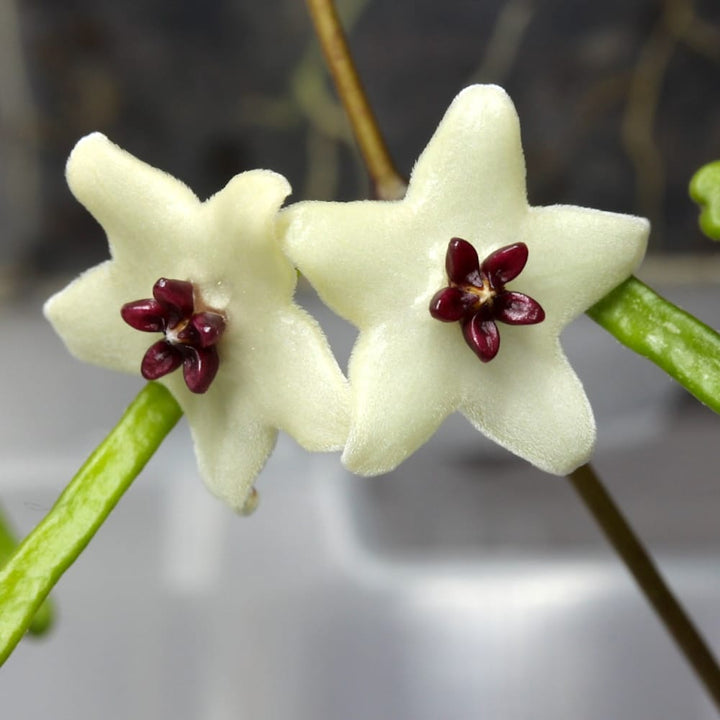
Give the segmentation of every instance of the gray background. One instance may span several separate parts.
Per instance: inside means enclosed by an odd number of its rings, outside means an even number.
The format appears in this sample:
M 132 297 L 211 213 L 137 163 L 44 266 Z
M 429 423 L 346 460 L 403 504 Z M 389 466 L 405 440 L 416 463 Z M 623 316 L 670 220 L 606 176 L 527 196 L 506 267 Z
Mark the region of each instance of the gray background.
M 136 155 L 186 181 L 202 198 L 211 195 L 238 171 L 265 166 L 287 175 L 294 189 L 293 199 L 356 199 L 367 195 L 366 180 L 323 68 L 303 3 L 299 0 L 202 0 L 115 3 L 107 0 L 5 0 L 0 7 L 0 218 L 0 266 L 13 268 L 12 277 L 50 271 L 75 272 L 105 256 L 103 238 L 63 185 L 62 170 L 69 151 L 80 136 L 97 129 Z M 712 0 L 536 0 L 341 1 L 360 70 L 399 168 L 407 174 L 454 94 L 472 81 L 504 84 L 517 104 L 523 126 L 532 204 L 563 202 L 645 215 L 653 221 L 652 251 L 710 251 L 696 228 L 696 212 L 687 198 L 686 184 L 696 168 L 720 154 L 720 6 Z

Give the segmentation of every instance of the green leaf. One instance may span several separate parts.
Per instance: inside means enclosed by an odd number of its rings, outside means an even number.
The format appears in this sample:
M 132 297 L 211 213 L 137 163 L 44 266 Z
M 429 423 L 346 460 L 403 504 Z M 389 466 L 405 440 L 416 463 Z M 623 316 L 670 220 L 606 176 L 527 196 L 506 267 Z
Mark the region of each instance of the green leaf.
M 149 383 L 138 395 L 103 443 L 96 449 L 63 492 L 47 515 L 22 543 L 0 571 L 0 665 L 2 665 L 19 641 L 50 590 L 85 547 L 182 414 L 180 407 L 166 388 L 158 383 Z
M 690 196 L 701 208 L 699 223 L 702 230 L 710 239 L 720 240 L 720 161 L 715 161 L 700 168 L 692 178 L 689 188 Z
M 714 330 L 660 296 L 646 285 L 632 276 L 590 309 L 587 314 L 629 348 L 652 361 L 675 379 L 698 399 L 716 412 L 720 412 L 720 335 Z

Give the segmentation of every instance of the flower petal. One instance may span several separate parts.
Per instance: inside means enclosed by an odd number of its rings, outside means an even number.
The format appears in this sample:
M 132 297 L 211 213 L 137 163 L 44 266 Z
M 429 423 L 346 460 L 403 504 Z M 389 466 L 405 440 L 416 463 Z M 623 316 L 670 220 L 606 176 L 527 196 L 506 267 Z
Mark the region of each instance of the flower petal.
M 352 425 L 342 458 L 343 464 L 352 472 L 362 475 L 375 475 L 389 472 L 426 441 L 457 404 L 456 377 L 453 372 L 452 347 L 458 347 L 459 333 L 456 327 L 435 322 L 428 318 L 421 323 L 406 323 L 401 327 L 382 325 L 361 333 L 351 356 L 349 374 L 353 399 Z
M 199 470 L 208 489 L 238 512 L 243 512 L 247 502 L 252 501 L 252 491 L 254 482 L 267 460 L 275 444 L 277 431 L 259 419 L 252 398 L 241 392 L 233 379 L 219 375 L 206 394 L 198 395 L 180 391 L 184 387 L 183 378 L 169 375 L 166 383 L 180 400 L 192 433 Z
M 483 262 L 481 268 L 483 272 L 489 276 L 494 287 L 502 286 L 513 279 L 518 276 L 525 266 L 528 256 L 528 247 L 523 243 L 514 243 L 514 244 L 502 247 L 490 254 Z
M 433 297 L 430 303 L 429 310 L 432 317 L 443 322 L 453 322 L 462 319 L 468 311 L 469 308 L 475 300 L 474 296 L 455 287 L 446 287 L 436 293 Z
M 193 287 L 192 283 L 187 281 L 174 279 L 160 278 L 155 283 L 152 290 L 155 300 L 165 306 L 176 316 L 177 320 L 189 317 L 192 313 L 194 308 Z
M 462 325 L 463 335 L 468 345 L 479 358 L 483 362 L 488 362 L 496 356 L 499 350 L 500 344 L 500 337 L 498 329 L 494 321 L 484 318 L 482 313 L 478 312 Z
M 521 293 L 511 291 L 507 291 L 497 296 L 494 301 L 494 317 L 499 320 L 507 324 L 516 325 L 524 325 L 535 324 L 543 321 L 545 317 L 544 309 L 532 298 Z
M 141 363 L 141 373 L 144 378 L 148 380 L 156 380 L 172 372 L 180 366 L 183 362 L 184 355 L 180 350 L 164 340 L 160 340 L 153 344 L 146 352 Z
M 121 308 L 121 316 L 125 322 L 133 328 L 140 331 L 147 332 L 162 332 L 166 326 L 166 310 L 154 299 L 150 298 L 131 302 L 124 304 Z
M 111 142 L 102 133 L 93 133 L 80 140 L 71 153 L 66 168 L 67 181 L 74 195 L 91 213 L 102 226 L 108 236 L 113 257 L 126 260 L 132 265 L 141 265 L 141 260 L 147 253 L 149 242 L 165 237 L 165 243 L 159 247 L 156 242 L 153 248 L 153 256 L 164 249 L 168 262 L 178 250 L 177 240 L 188 236 L 188 225 L 192 224 L 189 215 L 200 206 L 200 201 L 185 184 L 165 173 L 144 163 Z
M 531 207 L 519 232 L 530 249 L 528 263 L 518 283 L 518 288 L 527 293 L 541 304 L 546 314 L 545 323 L 559 330 L 608 293 L 637 268 L 644 256 L 649 232 L 649 222 L 644 218 L 572 206 Z
M 406 199 L 410 205 L 421 207 L 432 216 L 440 214 L 452 219 L 458 228 L 455 233 L 478 247 L 476 240 L 485 243 L 495 241 L 502 245 L 515 240 L 508 232 L 508 220 L 527 206 L 525 190 L 525 167 L 520 138 L 519 120 L 512 102 L 503 89 L 493 85 L 474 85 L 460 92 L 450 106 L 413 170 Z M 471 227 L 476 235 L 468 234 Z
M 405 285 L 397 282 L 399 267 L 411 271 L 423 256 L 418 244 L 422 237 L 421 230 L 413 222 L 413 214 L 401 208 L 401 203 L 364 201 L 344 203 L 328 203 L 309 201 L 292 205 L 282 211 L 279 220 L 280 237 L 286 254 L 310 282 L 323 300 L 339 314 L 355 324 L 368 318 L 391 314 L 399 304 L 413 302 L 418 293 L 417 284 Z M 438 265 L 433 289 L 447 284 L 442 265 Z M 420 278 L 425 286 L 428 278 Z M 370 225 L 374 232 L 367 232 Z
M 468 241 L 455 237 L 450 240 L 447 251 L 446 258 L 446 271 L 450 281 L 457 284 L 471 284 L 480 285 L 482 281 L 479 274 L 480 269 L 478 256 L 474 247 Z
M 297 274 L 291 263 L 283 253 L 277 235 L 276 220 L 278 212 L 285 198 L 290 192 L 290 186 L 284 177 L 268 170 L 252 170 L 236 176 L 219 192 L 202 204 L 198 220 L 203 226 L 207 245 L 200 253 L 196 247 L 191 254 L 196 258 L 188 263 L 187 276 L 195 279 L 206 310 L 223 311 L 230 296 L 237 292 L 248 309 L 261 306 L 266 302 L 290 303 L 297 283 Z M 249 322 L 256 322 L 258 318 L 250 317 Z
M 300 307 L 276 309 L 266 319 L 275 332 L 254 334 L 246 339 L 250 347 L 245 348 L 240 376 L 255 399 L 262 416 L 267 423 L 287 432 L 304 448 L 311 451 L 324 451 L 339 450 L 344 446 L 348 431 L 350 395 L 348 384 L 318 323 Z
M 51 297 L 45 304 L 43 310 L 46 317 L 74 356 L 81 360 L 111 369 L 138 375 L 142 359 L 148 347 L 149 337 L 126 324 L 120 316 L 120 308 L 130 299 L 141 296 L 141 292 L 132 287 L 128 289 L 125 277 L 118 278 L 114 263 L 109 261 L 87 271 L 62 290 Z
M 193 315 L 190 325 L 194 328 L 201 346 L 206 348 L 216 344 L 221 337 L 225 329 L 226 324 L 223 316 L 217 313 L 205 311 Z
M 465 398 L 459 409 L 482 432 L 502 446 L 547 472 L 560 475 L 567 474 L 590 459 L 595 441 L 595 425 L 591 409 L 582 386 L 555 339 L 539 336 L 534 328 L 506 328 L 507 335 L 517 333 L 517 338 L 506 337 L 507 345 L 514 344 L 513 352 L 505 353 L 483 368 L 487 373 L 481 382 L 465 373 Z M 533 339 L 516 343 L 520 333 L 533 333 Z
M 189 346 L 184 349 L 185 355 L 183 366 L 183 375 L 187 386 L 190 391 L 197 394 L 205 393 L 215 377 L 219 367 L 219 357 L 216 347 L 202 348 L 196 348 Z

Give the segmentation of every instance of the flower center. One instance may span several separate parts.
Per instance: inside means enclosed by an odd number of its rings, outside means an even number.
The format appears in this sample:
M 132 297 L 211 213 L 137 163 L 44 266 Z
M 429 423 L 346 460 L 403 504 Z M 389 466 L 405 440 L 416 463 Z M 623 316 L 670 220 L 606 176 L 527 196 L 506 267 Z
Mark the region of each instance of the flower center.
M 455 285 L 451 282 L 451 287 L 454 286 L 463 292 L 475 296 L 476 299 L 472 307 L 477 311 L 484 305 L 491 304 L 497 293 L 491 286 L 487 277 L 482 277 L 482 286 L 468 285 Z
M 219 365 L 219 358 L 216 346 L 224 332 L 226 323 L 224 315 L 216 311 L 203 309 L 196 312 L 198 306 L 202 308 L 203 304 L 190 281 L 161 278 L 153 286 L 151 298 L 126 303 L 121 309 L 121 316 L 131 327 L 144 332 L 162 332 L 164 337 L 149 348 L 142 360 L 141 373 L 145 379 L 154 380 L 173 371 L 182 365 L 184 378 L 187 386 L 193 393 L 205 393 L 216 375 Z
M 183 334 L 189 325 L 192 318 L 190 317 L 185 317 L 178 324 L 173 327 L 168 326 L 165 330 L 165 337 L 168 342 L 172 344 L 193 344 L 183 340 Z
M 450 240 L 446 257 L 446 268 L 449 285 L 435 293 L 430 303 L 429 312 L 434 318 L 444 322 L 460 322 L 466 342 L 482 362 L 490 362 L 497 354 L 501 343 L 496 321 L 514 325 L 524 325 L 540 323 L 545 317 L 544 309 L 534 299 L 522 293 L 505 290 L 505 284 L 516 278 L 524 269 L 528 256 L 528 247 L 523 243 L 517 243 L 503 247 L 493 252 L 481 264 L 474 246 L 459 237 Z

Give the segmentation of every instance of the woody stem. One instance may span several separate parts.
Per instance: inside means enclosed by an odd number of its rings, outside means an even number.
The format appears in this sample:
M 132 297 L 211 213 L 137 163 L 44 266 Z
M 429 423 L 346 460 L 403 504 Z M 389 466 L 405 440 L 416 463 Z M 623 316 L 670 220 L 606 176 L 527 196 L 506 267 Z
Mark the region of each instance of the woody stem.
M 579 468 L 569 476 L 569 480 L 638 584 L 643 593 L 690 664 L 716 705 L 720 710 L 720 667 L 704 640 L 683 608 L 667 585 L 648 553 L 607 491 L 600 482 L 592 467 L 588 464 Z
M 346 112 L 350 120 L 354 134 L 372 182 L 375 197 L 382 200 L 395 200 L 403 198 L 408 186 L 395 167 L 383 138 L 361 82 L 333 1 L 329 0 L 307 0 L 308 9 L 327 64 Z

